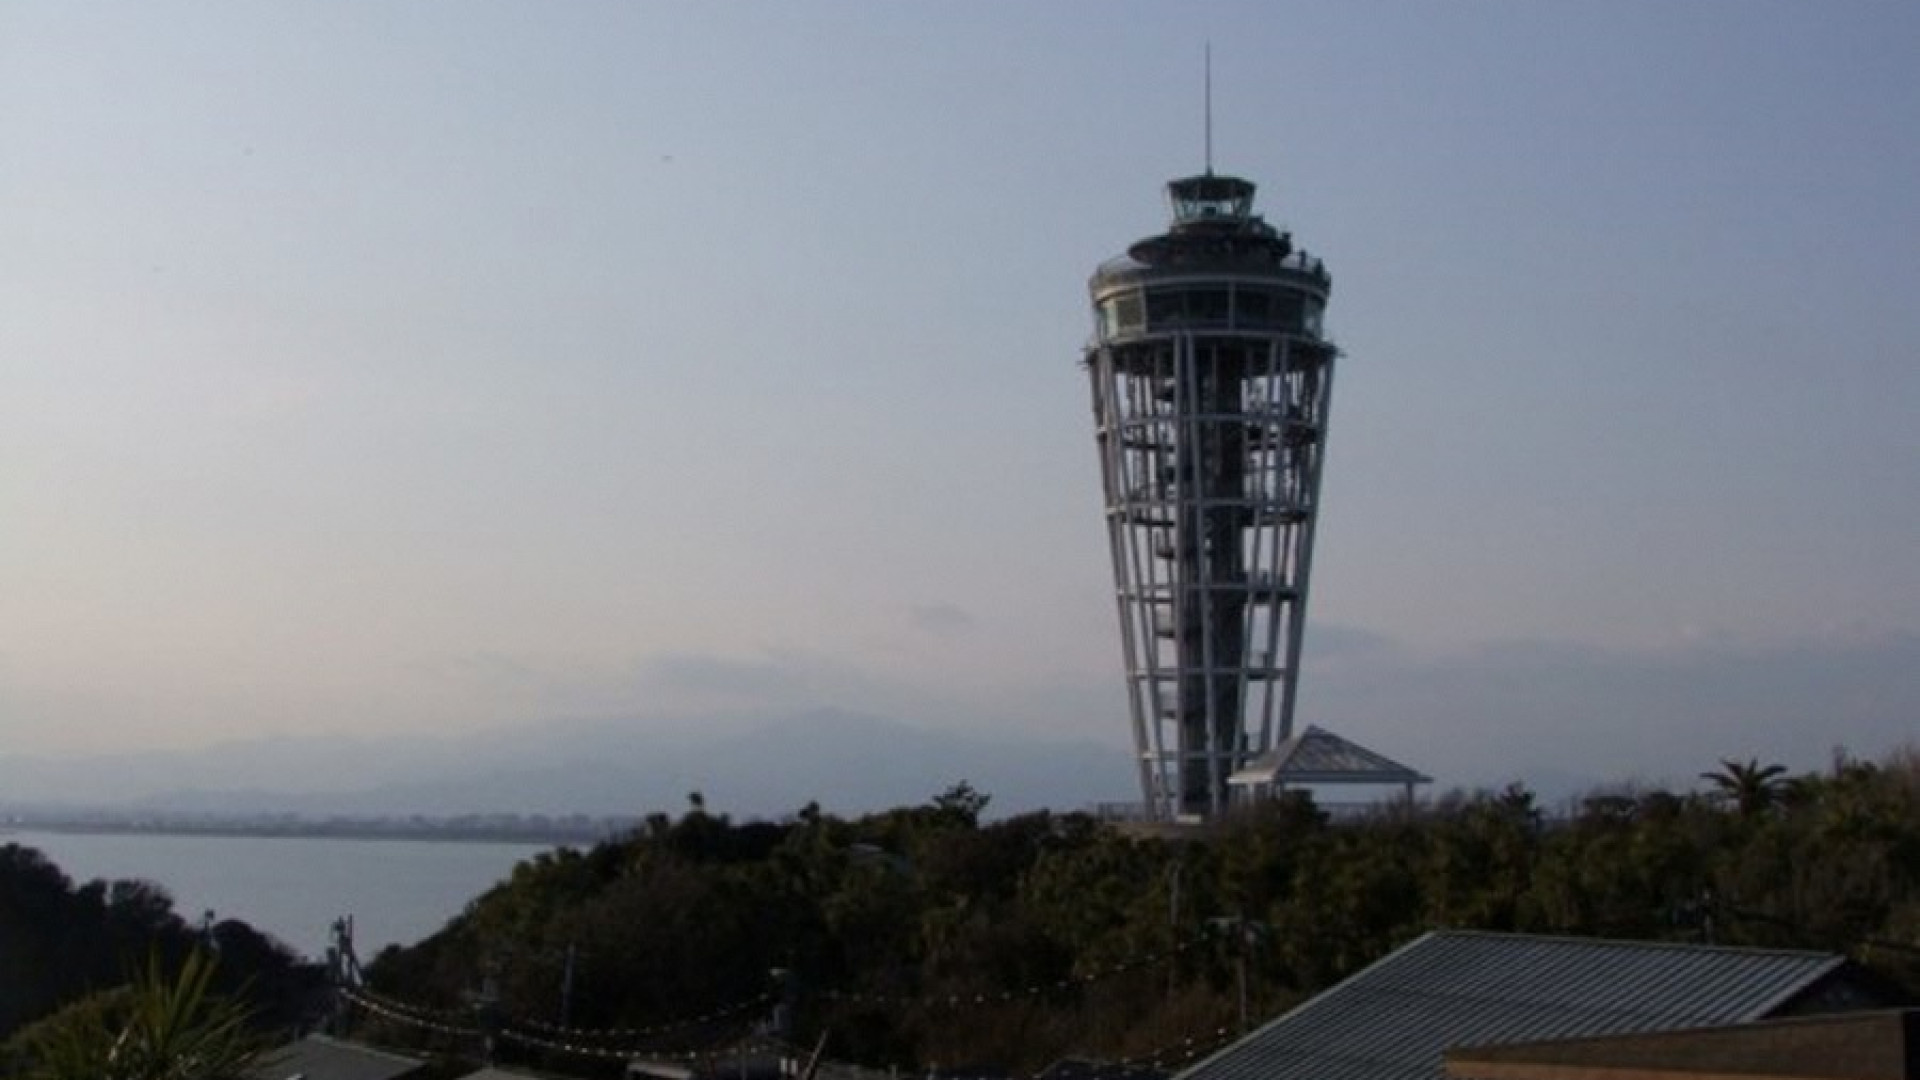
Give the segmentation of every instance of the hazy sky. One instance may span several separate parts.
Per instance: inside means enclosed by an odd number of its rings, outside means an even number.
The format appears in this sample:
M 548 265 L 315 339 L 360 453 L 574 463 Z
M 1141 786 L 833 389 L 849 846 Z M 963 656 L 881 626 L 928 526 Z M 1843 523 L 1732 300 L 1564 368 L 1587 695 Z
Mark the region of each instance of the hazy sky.
M 1458 784 L 1537 772 L 1688 778 L 1723 755 L 1817 765 L 1836 743 L 1874 755 L 1920 732 L 1920 5 L 1894 2 L 1324 3 L 47 3 L 0 5 L 0 753 L 65 753 L 299 732 L 472 731 L 552 719 L 687 717 L 836 705 L 922 724 L 1122 741 L 1127 730 L 1084 372 L 1090 270 L 1167 221 L 1160 185 L 1202 165 L 1201 54 L 1212 41 L 1217 167 L 1261 183 L 1261 207 L 1333 270 L 1329 330 L 1346 351 L 1336 388 L 1301 713 Z

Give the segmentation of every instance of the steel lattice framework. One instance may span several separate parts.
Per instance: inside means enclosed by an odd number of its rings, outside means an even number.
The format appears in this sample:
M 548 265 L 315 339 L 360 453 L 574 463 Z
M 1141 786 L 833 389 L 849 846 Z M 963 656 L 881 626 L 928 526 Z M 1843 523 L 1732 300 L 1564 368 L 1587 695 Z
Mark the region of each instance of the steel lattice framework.
M 1217 815 L 1226 805 L 1228 775 L 1291 734 L 1335 350 L 1321 331 L 1330 284 L 1326 269 L 1252 211 L 1254 184 L 1210 173 L 1169 183 L 1174 219 L 1167 233 L 1140 241 L 1096 272 L 1090 283 L 1097 328 L 1087 356 L 1128 691 L 1142 787 L 1150 818 L 1172 821 Z

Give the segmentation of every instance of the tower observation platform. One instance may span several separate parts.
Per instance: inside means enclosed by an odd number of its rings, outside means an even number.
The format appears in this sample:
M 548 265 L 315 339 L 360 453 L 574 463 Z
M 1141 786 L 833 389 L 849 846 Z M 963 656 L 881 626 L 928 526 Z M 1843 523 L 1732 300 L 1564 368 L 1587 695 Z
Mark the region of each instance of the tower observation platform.
M 1083 360 L 1089 375 L 1131 719 L 1148 818 L 1169 821 L 1211 818 L 1226 809 L 1230 778 L 1293 735 L 1293 722 L 1336 346 L 1322 332 L 1331 279 L 1324 264 L 1254 212 L 1254 183 L 1209 172 L 1169 183 L 1173 220 L 1166 232 L 1141 240 L 1097 269 L 1089 282 L 1096 328 Z

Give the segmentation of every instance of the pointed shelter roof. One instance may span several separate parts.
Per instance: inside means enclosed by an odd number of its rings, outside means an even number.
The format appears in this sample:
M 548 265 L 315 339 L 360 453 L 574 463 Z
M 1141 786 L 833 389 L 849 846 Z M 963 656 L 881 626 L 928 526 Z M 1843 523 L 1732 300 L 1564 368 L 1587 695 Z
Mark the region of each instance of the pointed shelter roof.
M 1228 782 L 1235 785 L 1339 783 L 1408 785 L 1430 783 L 1431 777 L 1317 726 L 1310 725 L 1303 731 L 1282 741 L 1273 750 L 1261 755 L 1229 777 Z

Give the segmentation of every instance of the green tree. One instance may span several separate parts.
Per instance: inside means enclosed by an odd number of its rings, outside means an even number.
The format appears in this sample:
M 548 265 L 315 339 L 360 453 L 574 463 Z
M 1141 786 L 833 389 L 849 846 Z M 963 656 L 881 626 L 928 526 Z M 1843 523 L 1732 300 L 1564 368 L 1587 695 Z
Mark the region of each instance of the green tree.
M 1538 854 L 1539 817 L 1532 793 L 1516 783 L 1497 796 L 1481 793 L 1462 800 L 1445 800 L 1425 823 L 1423 862 L 1424 921 L 1428 925 L 1510 930 L 1517 926 L 1522 897 L 1529 891 Z
M 774 967 L 793 974 L 796 1031 L 804 1042 L 828 1032 L 828 1056 L 878 1065 L 961 1060 L 1031 1070 L 1068 1052 L 1145 1056 L 1233 1020 L 1243 972 L 1252 1017 L 1269 1016 L 1434 925 L 1838 950 L 1920 992 L 1920 764 L 1910 750 L 1880 765 L 1842 760 L 1830 775 L 1784 779 L 1775 767 L 1726 761 L 1722 797 L 1622 788 L 1589 796 L 1568 819 L 1545 820 L 1525 788 L 1450 797 L 1332 824 L 1303 796 L 1247 808 L 1210 828 L 1179 833 L 1118 829 L 1082 815 L 1034 814 L 981 823 L 986 797 L 961 783 L 928 802 L 842 820 L 810 806 L 783 823 L 737 822 L 702 805 L 590 850 L 531 859 L 430 940 L 380 956 L 370 971 L 376 989 L 405 1000 L 454 1008 L 491 958 L 503 1015 L 533 1020 L 555 1016 L 568 946 L 577 945 L 573 1023 L 588 1027 L 647 1027 L 757 997 Z M 27 863 L 14 870 L 40 890 L 11 902 L 19 919 L 67 887 L 57 874 Z M 726 1035 L 758 1017 L 754 1013 L 674 1035 L 678 1048 Z M 89 897 L 98 925 L 109 908 L 152 915 L 140 895 Z M 1236 932 L 1206 938 L 1209 924 Z
M 237 1080 L 261 1055 L 264 1045 L 249 1027 L 246 1006 L 213 993 L 214 960 L 205 952 L 190 953 L 175 975 L 169 978 L 157 956 L 128 985 L 80 999 L 23 1030 L 9 1045 L 10 1058 L 24 1065 L 18 1072 L 28 1080 Z
M 931 800 L 931 806 L 947 820 L 969 826 L 977 825 L 981 814 L 991 800 L 990 796 L 976 790 L 968 781 L 962 780 L 951 786 L 945 791 Z
M 171 967 L 206 940 L 207 927 L 189 925 L 174 911 L 172 901 L 161 888 L 144 882 L 95 880 L 77 886 L 39 850 L 14 844 L 0 845 L 0 1040 L 65 1004 L 121 982 L 138 957 L 153 955 Z M 298 997 L 298 977 L 292 973 L 296 958 L 284 947 L 230 919 L 210 929 L 223 958 L 215 985 L 222 994 L 242 994 L 281 1021 L 289 1020 Z
M 1723 758 L 1720 770 L 1700 774 L 1700 778 L 1712 786 L 1717 797 L 1734 805 L 1742 816 L 1754 816 L 1779 804 L 1789 787 L 1786 767 L 1779 764 L 1760 765 L 1756 758 L 1743 763 Z

